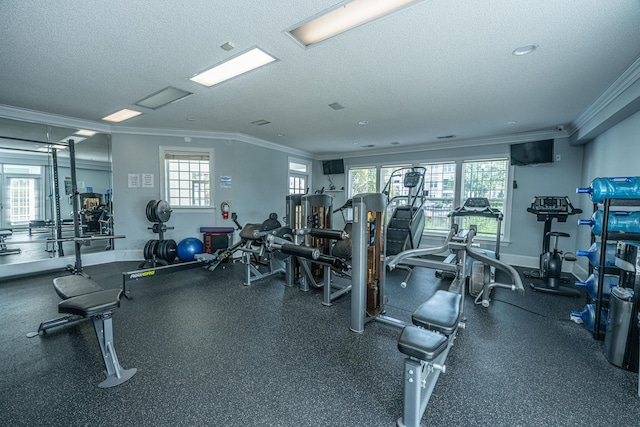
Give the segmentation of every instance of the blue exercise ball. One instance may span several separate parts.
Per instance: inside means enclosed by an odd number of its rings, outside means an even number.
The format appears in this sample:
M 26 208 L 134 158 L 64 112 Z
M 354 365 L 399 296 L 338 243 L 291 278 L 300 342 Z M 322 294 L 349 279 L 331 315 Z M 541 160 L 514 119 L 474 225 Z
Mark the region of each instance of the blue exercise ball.
M 177 249 L 177 254 L 178 258 L 182 261 L 192 261 L 195 259 L 195 255 L 198 254 L 203 253 L 203 244 L 201 240 L 197 238 L 190 237 L 184 239 L 178 244 Z

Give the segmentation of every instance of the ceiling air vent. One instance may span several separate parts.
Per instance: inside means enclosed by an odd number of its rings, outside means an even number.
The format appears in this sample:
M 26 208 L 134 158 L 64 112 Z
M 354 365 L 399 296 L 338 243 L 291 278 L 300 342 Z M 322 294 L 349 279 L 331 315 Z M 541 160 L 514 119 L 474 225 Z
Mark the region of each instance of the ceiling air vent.
M 267 124 L 272 123 L 266 120 L 262 119 L 263 120 L 259 120 L 251 122 L 251 124 L 258 126 L 266 125 Z

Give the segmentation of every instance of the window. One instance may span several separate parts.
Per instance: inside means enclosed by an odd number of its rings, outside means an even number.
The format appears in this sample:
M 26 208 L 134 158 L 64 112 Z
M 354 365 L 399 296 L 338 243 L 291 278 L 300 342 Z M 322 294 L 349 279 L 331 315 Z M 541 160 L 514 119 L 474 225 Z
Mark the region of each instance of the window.
M 439 231 L 448 232 L 451 225 L 451 221 L 448 215 L 454 208 L 455 198 L 456 168 L 456 162 L 449 163 L 422 164 L 425 169 L 425 189 L 428 192 L 424 207 L 425 217 L 425 231 Z
M 15 165 L 3 165 L 2 168 L 5 178 L 4 189 L 6 193 L 5 198 L 6 211 L 9 217 L 4 219 L 8 226 L 15 226 L 26 225 L 31 221 L 43 217 L 43 204 L 41 187 L 42 183 L 42 168 L 39 166 Z
M 293 158 L 289 158 L 289 194 L 306 194 L 309 187 L 310 187 L 309 176 L 311 165 L 309 162 L 302 160 Z
M 462 201 L 470 197 L 486 197 L 489 201 L 492 208 L 505 212 L 507 191 L 508 163 L 507 159 L 497 159 L 494 160 L 467 161 L 463 163 L 462 184 Z M 496 234 L 498 221 L 492 218 L 472 217 L 464 217 L 462 226 L 466 228 L 472 223 L 478 225 L 478 236 L 495 236 Z
M 369 193 L 373 193 L 377 191 L 377 167 L 367 167 L 365 168 L 354 168 L 349 170 L 349 193 L 348 197 L 351 198 L 358 194 Z
M 468 160 L 461 162 L 422 164 L 426 169 L 425 187 L 428 191 L 425 207 L 425 232 L 448 232 L 451 225 L 451 220 L 447 215 L 455 208 L 463 205 L 464 201 L 470 197 L 485 197 L 489 200 L 491 207 L 499 210 L 504 213 L 507 206 L 507 184 L 509 165 L 507 159 L 484 159 L 480 160 Z M 470 216 L 457 218 L 457 222 L 462 229 L 468 229 L 470 225 L 477 225 L 479 237 L 495 238 L 498 221 L 492 218 Z M 504 226 L 501 234 L 506 235 Z
M 208 207 L 212 206 L 212 201 L 210 173 L 210 168 L 212 156 L 212 152 L 188 151 L 181 150 L 165 150 L 163 155 L 165 167 L 165 189 L 166 199 L 172 207 Z

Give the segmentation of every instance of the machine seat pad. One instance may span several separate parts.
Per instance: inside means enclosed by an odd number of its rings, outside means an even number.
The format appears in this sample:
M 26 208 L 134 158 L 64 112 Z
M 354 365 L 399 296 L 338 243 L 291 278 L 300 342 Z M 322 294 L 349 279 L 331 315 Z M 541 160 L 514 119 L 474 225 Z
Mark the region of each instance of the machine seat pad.
M 107 289 L 70 298 L 64 300 L 59 303 L 58 310 L 61 313 L 65 313 L 77 315 L 84 317 L 91 317 L 113 310 L 111 309 L 119 308 L 122 291 L 121 289 Z
M 246 240 L 256 240 L 253 236 L 254 231 L 260 231 L 262 224 L 245 224 L 242 229 L 241 229 L 239 234 L 241 239 Z
M 453 333 L 459 324 L 461 313 L 461 295 L 457 293 L 442 290 L 438 290 L 426 301 L 417 308 L 412 315 L 412 323 L 417 326 L 427 329 L 434 330 L 446 335 Z
M 12 234 L 12 230 L 10 229 L 0 229 L 0 236 L 3 237 L 11 236 Z
M 72 298 L 81 295 L 102 291 L 104 289 L 98 284 L 89 278 L 79 275 L 71 275 L 53 279 L 54 287 L 57 294 L 63 299 Z
M 402 353 L 415 358 L 429 362 L 436 358 L 447 347 L 447 337 L 429 330 L 420 328 L 415 326 L 405 326 L 402 331 L 398 341 L 398 348 Z

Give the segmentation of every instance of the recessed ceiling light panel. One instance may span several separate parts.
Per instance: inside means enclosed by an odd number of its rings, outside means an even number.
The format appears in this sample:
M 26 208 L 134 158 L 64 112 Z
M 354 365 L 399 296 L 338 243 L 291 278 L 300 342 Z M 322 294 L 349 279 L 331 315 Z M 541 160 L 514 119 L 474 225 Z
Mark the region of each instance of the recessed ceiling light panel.
M 123 109 L 102 118 L 102 120 L 113 122 L 121 122 L 142 114 L 141 112 L 133 110 L 127 109 Z
M 278 60 L 264 51 L 257 47 L 252 48 L 218 64 L 207 70 L 191 78 L 190 80 L 208 87 L 210 87 L 248 72 L 256 69 Z
M 85 136 L 86 137 L 90 137 L 96 134 L 98 132 L 94 131 L 82 129 L 79 129 L 76 133 L 75 131 L 75 135 Z
M 161 107 L 180 100 L 192 95 L 192 93 L 170 86 L 169 86 L 135 103 L 135 104 L 146 108 L 157 109 Z

